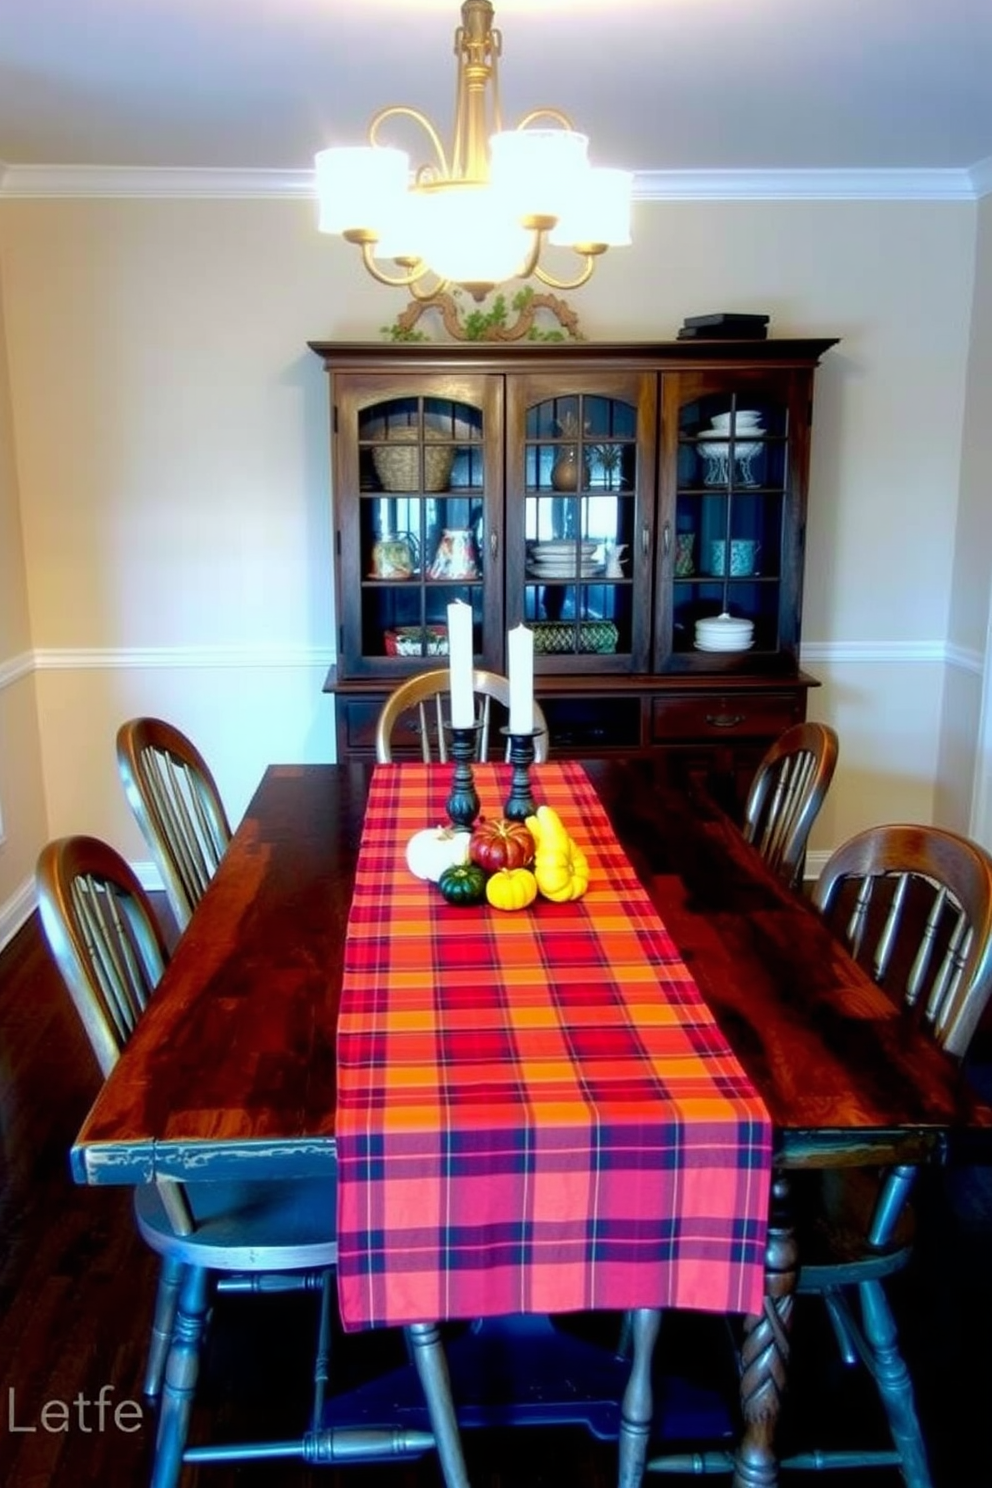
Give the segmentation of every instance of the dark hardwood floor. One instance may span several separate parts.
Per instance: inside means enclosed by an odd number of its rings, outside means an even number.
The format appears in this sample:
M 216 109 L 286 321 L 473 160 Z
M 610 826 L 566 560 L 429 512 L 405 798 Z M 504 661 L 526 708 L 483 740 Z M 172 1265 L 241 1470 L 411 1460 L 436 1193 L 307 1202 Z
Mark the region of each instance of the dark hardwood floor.
M 0 1434 L 0 1483 L 11 1488 L 126 1488 L 148 1482 L 154 1415 L 146 1408 L 132 1432 L 98 1421 L 95 1402 L 102 1385 L 110 1386 L 110 1403 L 139 1400 L 157 1262 L 135 1235 L 128 1190 L 77 1188 L 70 1179 L 66 1153 L 99 1086 L 99 1071 L 33 919 L 0 956 Z M 920 1198 L 921 1230 L 914 1266 L 900 1281 L 896 1299 L 939 1488 L 988 1488 L 992 1483 L 992 1434 L 986 1429 L 992 1397 L 992 1180 L 985 1169 L 927 1174 Z M 298 1437 L 306 1420 L 312 1298 L 245 1300 L 224 1296 L 217 1304 L 192 1437 Z M 606 1488 L 615 1481 L 615 1448 L 579 1432 L 537 1430 L 465 1435 L 475 1488 Z M 858 1376 L 843 1379 L 818 1313 L 799 1309 L 794 1332 L 795 1383 L 788 1404 L 788 1434 L 805 1445 L 828 1443 L 830 1421 L 879 1444 L 885 1443 L 870 1387 Z M 283 1485 L 287 1488 L 438 1487 L 441 1478 L 430 1456 L 415 1465 L 313 1468 L 290 1462 L 186 1468 L 182 1488 Z M 395 1336 L 338 1340 L 335 1369 L 351 1378 L 399 1355 Z M 787 1475 L 792 1483 L 898 1488 L 899 1474 L 887 1471 Z M 992 1039 L 981 1034 L 973 1077 L 992 1088 Z M 66 1420 L 50 1410 L 47 1421 L 66 1430 L 43 1429 L 40 1413 L 51 1402 L 66 1402 Z M 677 1330 L 663 1332 L 661 1353 L 682 1348 Z

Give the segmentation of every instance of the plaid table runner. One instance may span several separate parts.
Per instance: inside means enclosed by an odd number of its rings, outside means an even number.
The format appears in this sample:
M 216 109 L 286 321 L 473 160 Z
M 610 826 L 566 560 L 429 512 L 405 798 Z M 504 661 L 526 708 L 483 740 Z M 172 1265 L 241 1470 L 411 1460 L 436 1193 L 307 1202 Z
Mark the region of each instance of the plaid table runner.
M 515 1313 L 672 1306 L 728 1312 L 761 1310 L 772 1129 L 763 1105 L 730 1050 L 620 846 L 582 766 L 570 762 L 532 767 L 534 797 L 554 807 L 591 862 L 590 888 L 580 901 L 560 905 L 541 900 L 524 912 L 452 906 L 406 869 L 404 848 L 413 831 L 444 821 L 452 767 L 407 764 L 378 766 L 371 784 L 348 928 L 338 1033 L 339 1295 L 346 1328 Z M 475 766 L 483 816 L 500 816 L 509 785 L 508 766 Z

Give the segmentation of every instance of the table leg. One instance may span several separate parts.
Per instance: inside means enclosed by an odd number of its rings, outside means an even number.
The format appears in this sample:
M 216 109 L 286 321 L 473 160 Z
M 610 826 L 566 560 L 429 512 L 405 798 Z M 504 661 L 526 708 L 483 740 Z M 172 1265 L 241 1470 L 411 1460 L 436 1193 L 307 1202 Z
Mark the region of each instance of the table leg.
M 618 1450 L 618 1488 L 640 1488 L 643 1479 L 653 1416 L 653 1402 L 651 1376 L 653 1352 L 660 1328 L 662 1315 L 659 1309 L 638 1308 L 629 1313 L 629 1324 L 632 1358 L 630 1375 L 622 1400 Z
M 791 1216 L 788 1178 L 781 1171 L 773 1173 L 765 1271 L 765 1295 L 762 1313 L 745 1317 L 741 1356 L 740 1400 L 745 1431 L 735 1457 L 733 1488 L 776 1488 L 779 1479 L 775 1437 L 787 1376 L 790 1351 L 790 1334 L 798 1269 L 797 1247 Z
M 447 1364 L 437 1324 L 416 1324 L 407 1326 L 404 1331 L 423 1391 L 446 1488 L 470 1488 L 452 1396 Z

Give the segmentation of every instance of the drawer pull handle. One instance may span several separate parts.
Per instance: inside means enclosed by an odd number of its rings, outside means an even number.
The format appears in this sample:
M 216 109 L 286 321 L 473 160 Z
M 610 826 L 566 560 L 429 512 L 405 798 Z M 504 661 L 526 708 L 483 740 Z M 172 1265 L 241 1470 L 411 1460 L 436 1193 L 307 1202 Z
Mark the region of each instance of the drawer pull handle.
M 724 729 L 733 728 L 745 721 L 746 715 L 726 713 L 706 715 L 706 723 L 713 727 Z

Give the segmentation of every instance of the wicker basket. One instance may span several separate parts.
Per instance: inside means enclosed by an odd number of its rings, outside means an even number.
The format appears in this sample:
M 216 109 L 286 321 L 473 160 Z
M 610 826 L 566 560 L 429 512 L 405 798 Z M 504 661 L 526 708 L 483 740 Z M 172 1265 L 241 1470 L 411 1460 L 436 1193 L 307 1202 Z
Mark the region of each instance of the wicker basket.
M 535 654 L 566 654 L 576 651 L 576 625 L 564 622 L 534 622 L 533 627 Z M 615 654 L 618 641 L 617 626 L 611 621 L 583 621 L 578 624 L 578 652 L 590 654 Z
M 440 491 L 448 488 L 455 453 L 454 446 L 426 443 L 421 446 L 417 441 L 417 431 L 413 429 L 396 428 L 387 431 L 384 442 L 376 444 L 372 450 L 373 462 L 377 476 L 384 490 L 396 492 L 412 492 L 420 489 L 420 449 L 424 450 L 424 490 L 429 491 Z

